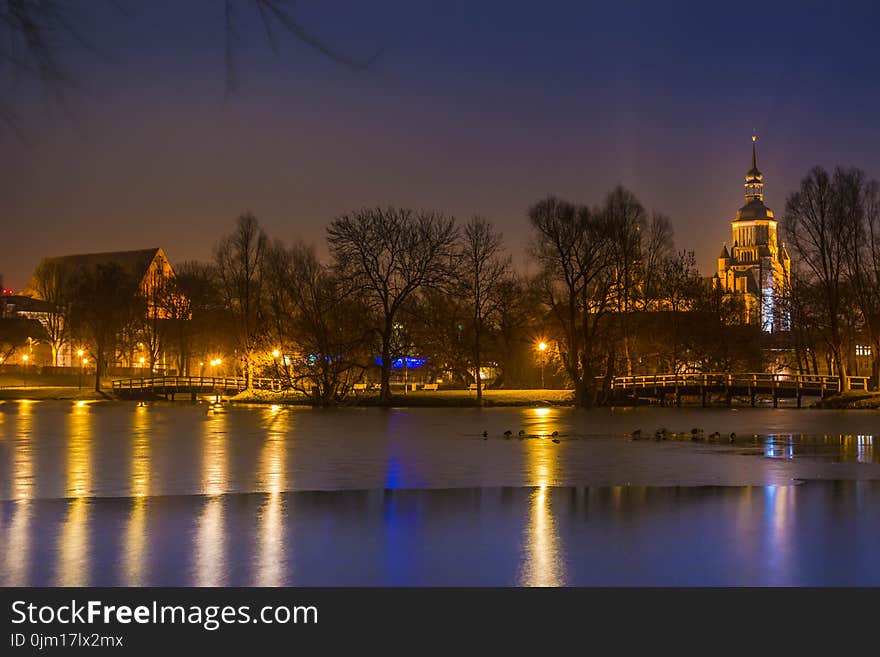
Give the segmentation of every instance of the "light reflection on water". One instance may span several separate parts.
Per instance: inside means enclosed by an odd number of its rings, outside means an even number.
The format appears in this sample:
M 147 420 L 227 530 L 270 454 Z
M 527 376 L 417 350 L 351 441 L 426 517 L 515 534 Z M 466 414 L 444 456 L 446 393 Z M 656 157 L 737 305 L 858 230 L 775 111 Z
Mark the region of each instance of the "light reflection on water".
M 621 433 L 601 441 L 598 417 L 616 431 L 636 425 L 631 416 L 583 415 L 561 408 L 504 409 L 499 413 L 465 409 L 436 412 L 366 409 L 332 412 L 270 407 L 207 412 L 205 405 L 135 405 L 17 402 L 0 405 L 0 585 L 279 585 L 459 584 L 545 586 L 595 584 L 878 584 L 880 577 L 871 546 L 880 542 L 880 483 L 861 482 L 791 486 L 799 465 L 817 477 L 831 460 L 870 472 L 878 460 L 870 432 L 832 435 L 777 432 L 734 446 L 626 440 Z M 734 481 L 755 472 L 766 485 L 723 488 L 623 485 L 631 479 Z M 584 480 L 614 483 L 587 486 L 573 483 Z
M 524 586 L 560 586 L 565 584 L 564 565 L 548 487 L 555 485 L 558 450 L 552 449 L 554 444 L 545 439 L 527 442 L 527 469 L 532 478 L 532 485 L 537 486 L 529 498 L 529 515 L 523 536 L 524 556 L 522 569 L 518 584 Z M 531 432 L 540 436 L 552 433 L 552 409 L 529 409 L 533 412 L 530 424 Z
M 5 568 L 8 574 L 10 585 L 16 586 L 23 585 L 27 580 L 30 553 L 28 542 L 31 517 L 31 506 L 29 501 L 33 494 L 34 483 L 32 405 L 30 401 L 19 401 L 18 405 L 17 424 L 14 440 L 11 478 L 13 499 L 18 501 L 7 530 L 8 534 L 9 548 L 7 552 Z
M 143 586 L 147 582 L 145 570 L 147 562 L 147 498 L 150 494 L 150 481 L 151 469 L 150 454 L 151 418 L 148 407 L 139 404 L 135 409 L 131 434 L 132 443 L 131 454 L 131 484 L 132 506 L 125 532 L 124 568 L 126 586 Z
M 66 497 L 70 500 L 58 538 L 58 554 L 56 586 L 89 586 L 89 526 L 91 481 L 92 447 L 92 432 L 93 424 L 89 419 L 90 406 L 75 404 L 69 418 Z
M 259 471 L 264 480 L 264 487 L 268 492 L 259 513 L 258 543 L 256 553 L 255 575 L 254 586 L 282 586 L 285 579 L 283 565 L 287 560 L 285 552 L 284 523 L 284 499 L 282 493 L 287 485 L 285 468 L 286 458 L 286 444 L 285 437 L 289 429 L 289 414 L 278 408 L 273 408 L 268 411 L 267 424 L 267 434 L 261 452 Z
M 208 496 L 206 503 L 199 517 L 195 537 L 194 553 L 195 561 L 194 585 L 199 586 L 221 586 L 225 585 L 226 565 L 225 559 L 226 545 L 223 493 L 226 489 L 227 467 L 227 453 L 226 416 L 225 412 L 216 412 L 209 415 L 209 419 L 204 425 L 202 473 L 203 487 Z
M 235 495 L 76 500 L 60 515 L 56 500 L 2 501 L 3 517 L 16 516 L 18 504 L 30 505 L 33 513 L 28 540 L 10 539 L 5 525 L 0 540 L 0 563 L 9 564 L 10 550 L 36 550 L 43 539 L 54 540 L 55 550 L 44 551 L 26 576 L 5 566 L 0 576 L 3 585 L 77 584 L 108 585 L 431 585 L 880 585 L 875 549 L 880 540 L 880 482 L 812 482 L 796 486 L 697 488 L 650 487 L 586 488 L 557 487 L 374 491 L 283 492 Z M 142 504 L 146 505 L 143 523 L 147 546 L 115 539 L 119 525 Z M 193 531 L 196 568 L 189 568 L 186 546 L 165 550 Z M 130 566 L 134 559 L 144 560 L 140 575 L 133 578 Z M 57 569 L 65 576 L 55 579 L 51 573 Z M 81 546 L 101 546 L 91 553 Z M 89 523 L 76 518 L 88 514 Z
M 875 463 L 880 462 L 873 448 L 874 436 L 869 434 L 839 434 L 835 435 L 791 434 L 770 434 L 758 438 L 764 456 L 770 458 L 784 458 L 791 459 L 798 457 L 816 459 L 824 459 L 841 462 Z

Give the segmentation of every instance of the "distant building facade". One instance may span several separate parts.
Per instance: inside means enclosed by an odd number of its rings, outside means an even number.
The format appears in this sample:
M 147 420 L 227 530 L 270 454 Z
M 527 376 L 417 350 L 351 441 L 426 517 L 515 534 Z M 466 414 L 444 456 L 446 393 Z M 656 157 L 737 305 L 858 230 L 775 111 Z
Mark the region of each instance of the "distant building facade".
M 167 309 L 157 301 L 161 286 L 174 277 L 174 270 L 161 247 L 137 250 L 81 254 L 45 258 L 41 260 L 25 289 L 12 299 L 12 308 L 6 312 L 35 320 L 47 327 L 53 310 L 41 292 L 44 287 L 40 281 L 41 273 L 55 268 L 65 271 L 67 275 L 72 276 L 81 271 L 94 269 L 100 266 L 116 266 L 122 272 L 138 282 L 139 292 L 147 302 L 147 317 L 167 318 Z M 59 349 L 57 364 L 61 366 L 71 366 L 76 364 L 73 345 L 66 343 Z
M 763 175 L 757 167 L 756 148 L 756 137 L 753 137 L 752 166 L 745 178 L 745 205 L 738 210 L 731 224 L 732 232 L 732 248 L 724 245 L 718 258 L 717 272 L 713 278 L 713 285 L 728 295 L 739 295 L 744 313 L 742 320 L 746 323 L 759 325 L 764 331 L 773 332 L 789 330 L 789 315 L 782 302 L 787 292 L 790 275 L 791 261 L 784 244 L 779 242 L 777 221 L 772 210 L 764 204 L 764 188 Z
M 139 283 L 139 291 L 147 300 L 155 295 L 155 288 L 161 281 L 174 278 L 174 270 L 161 247 L 138 250 L 81 254 L 44 258 L 39 264 L 27 287 L 19 294 L 40 300 L 39 272 L 48 264 L 59 266 L 72 273 L 82 270 L 111 265 L 119 267 L 121 271 L 130 276 Z

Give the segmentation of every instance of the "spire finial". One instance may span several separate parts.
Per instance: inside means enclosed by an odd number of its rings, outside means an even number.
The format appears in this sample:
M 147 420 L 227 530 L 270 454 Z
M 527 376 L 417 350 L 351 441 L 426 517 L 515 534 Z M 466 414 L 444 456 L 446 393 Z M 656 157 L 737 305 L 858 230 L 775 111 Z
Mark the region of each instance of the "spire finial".
M 757 169 L 756 158 L 756 147 L 757 135 L 753 133 L 752 138 L 753 145 L 752 162 L 752 170 Z

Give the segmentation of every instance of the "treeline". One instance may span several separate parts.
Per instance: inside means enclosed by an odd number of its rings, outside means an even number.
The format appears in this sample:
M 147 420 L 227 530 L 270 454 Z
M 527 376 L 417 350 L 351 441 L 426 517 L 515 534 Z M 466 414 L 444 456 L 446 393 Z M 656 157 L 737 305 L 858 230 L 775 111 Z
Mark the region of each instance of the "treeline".
M 38 271 L 39 293 L 55 311 L 56 320 L 46 329 L 55 352 L 65 344 L 86 348 L 96 367 L 96 386 L 107 366 L 119 362 L 156 366 L 165 357 L 180 374 L 219 374 L 216 359 L 248 378 L 273 375 L 325 405 L 342 401 L 359 381 L 379 379 L 381 400 L 391 401 L 392 364 L 402 358 L 418 358 L 430 378 L 441 377 L 461 385 L 476 383 L 478 399 L 482 396 L 481 368 L 492 368 L 492 387 L 536 387 L 540 358 L 545 358 L 549 381 L 576 389 L 576 403 L 587 406 L 603 401 L 614 375 L 693 370 L 728 371 L 761 368 L 760 330 L 741 325 L 742 301 L 713 289 L 698 274 L 692 252 L 675 250 L 672 227 L 666 216 L 648 212 L 631 192 L 619 186 L 593 208 L 550 197 L 533 204 L 528 213 L 532 236 L 530 252 L 537 273 L 527 277 L 513 267 L 499 231 L 491 222 L 476 216 L 463 224 L 436 212 L 395 208 L 366 208 L 334 218 L 327 228 L 328 261 L 319 259 L 313 246 L 270 239 L 252 214 L 242 214 L 231 233 L 217 241 L 212 261 L 178 263 L 174 277 L 157 277 L 142 289 L 118 267 L 104 266 L 80 272 Z M 550 349 L 539 355 L 534 345 L 545 340 Z
M 788 197 L 782 224 L 793 258 L 791 288 L 785 299 L 791 314 L 793 347 L 798 371 L 816 373 L 824 370 L 845 376 L 849 373 L 850 354 L 856 353 L 856 345 L 860 345 L 860 356 L 871 356 L 872 382 L 877 386 L 880 348 L 880 185 L 856 168 L 838 168 L 832 173 L 815 166 L 802 181 L 798 190 Z

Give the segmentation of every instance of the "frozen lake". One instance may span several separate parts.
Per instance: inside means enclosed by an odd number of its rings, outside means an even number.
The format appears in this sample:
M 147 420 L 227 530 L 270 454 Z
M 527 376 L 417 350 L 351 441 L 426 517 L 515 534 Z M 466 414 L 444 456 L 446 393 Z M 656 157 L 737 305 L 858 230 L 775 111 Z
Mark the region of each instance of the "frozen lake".
M 841 584 L 880 584 L 880 571 L 871 549 L 880 542 L 880 480 L 880 455 L 873 449 L 880 413 L 769 409 L 641 409 L 580 411 L 568 408 L 412 409 L 321 409 L 226 406 L 216 414 L 206 404 L 150 403 L 7 402 L 0 404 L 0 585 L 334 585 Z M 692 427 L 724 436 L 712 441 L 690 441 Z M 676 440 L 649 439 L 660 427 L 682 434 Z M 632 441 L 630 434 L 638 427 L 646 438 Z

